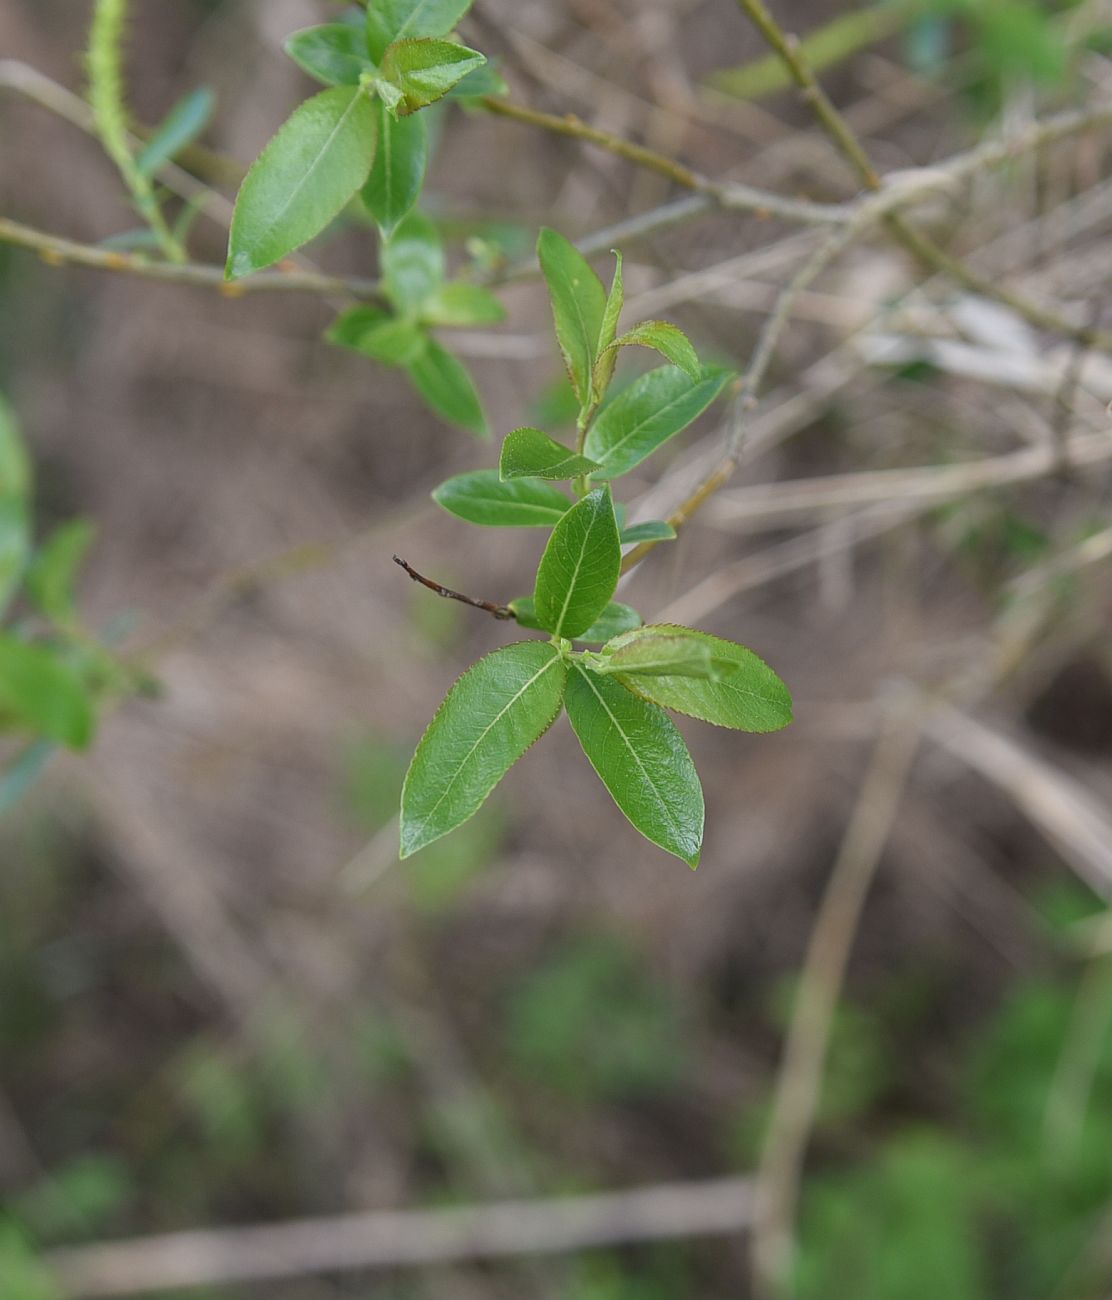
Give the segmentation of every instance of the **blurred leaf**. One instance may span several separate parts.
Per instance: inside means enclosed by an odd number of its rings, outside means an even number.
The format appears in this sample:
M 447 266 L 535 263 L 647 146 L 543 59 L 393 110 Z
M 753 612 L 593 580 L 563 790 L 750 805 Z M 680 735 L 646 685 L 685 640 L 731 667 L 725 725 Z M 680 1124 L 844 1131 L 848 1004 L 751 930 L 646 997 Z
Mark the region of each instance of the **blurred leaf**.
M 88 746 L 93 734 L 94 716 L 92 701 L 80 676 L 49 647 L 20 641 L 11 636 L 0 636 L 0 711 L 18 723 L 72 748 L 82 749 Z
M 75 607 L 75 586 L 78 573 L 95 534 L 95 527 L 88 520 L 76 519 L 58 527 L 42 547 L 31 565 L 27 578 L 28 597 L 49 620 L 59 627 L 71 627 L 77 622 Z
M 32 485 L 32 470 L 30 458 L 21 434 L 14 410 L 2 395 L 0 395 L 0 498 L 17 498 L 27 500 L 30 496 Z
M 0 816 L 5 815 L 29 792 L 42 774 L 48 762 L 56 751 L 56 745 L 51 740 L 37 740 L 32 742 L 0 772 Z
M 658 520 L 650 520 L 631 525 L 622 529 L 620 535 L 621 545 L 651 541 L 660 541 L 673 540 L 677 536 L 675 528 L 668 521 Z
M 489 436 L 489 429 L 480 399 L 468 370 L 457 358 L 430 338 L 423 352 L 407 366 L 413 384 L 429 406 L 446 419 L 484 438 Z
M 0 1279 L 4 1284 L 3 1300 L 64 1300 L 46 1266 L 39 1263 L 36 1253 L 22 1232 L 12 1223 L 0 1216 Z
M 505 308 L 495 294 L 482 286 L 456 281 L 439 286 L 424 302 L 421 308 L 421 319 L 429 325 L 448 327 L 499 323 L 506 318 Z
M 164 164 L 171 161 L 185 148 L 197 140 L 210 122 L 215 106 L 215 93 L 208 87 L 201 86 L 191 91 L 176 103 L 134 159 L 139 171 L 149 177 L 154 176 Z
M 383 246 L 381 257 L 386 291 L 400 312 L 415 312 L 443 282 L 445 265 L 442 245 L 434 224 L 420 212 L 411 211 L 396 227 L 391 237 Z

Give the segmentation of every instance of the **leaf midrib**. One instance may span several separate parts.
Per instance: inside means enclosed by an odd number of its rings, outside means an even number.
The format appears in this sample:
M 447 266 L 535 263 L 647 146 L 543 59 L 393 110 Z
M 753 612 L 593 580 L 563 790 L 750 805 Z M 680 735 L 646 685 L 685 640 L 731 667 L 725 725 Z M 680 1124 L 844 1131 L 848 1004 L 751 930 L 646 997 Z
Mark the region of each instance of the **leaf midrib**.
M 420 832 L 424 832 L 476 750 L 490 731 L 525 692 L 546 672 L 561 661 L 559 655 L 553 650 L 553 656 L 527 681 L 519 689 L 506 703 L 500 711 L 482 731 L 458 765 L 456 771 L 443 789 L 439 798 L 420 823 Z
M 588 549 L 588 545 L 591 534 L 597 520 L 597 515 L 593 515 L 588 523 L 581 539 L 580 551 L 571 580 L 567 585 L 564 602 L 554 631 L 559 637 L 564 635 L 563 626 L 566 615 L 582 565 Z
M 647 426 L 669 412 L 676 406 L 694 394 L 702 385 L 712 381 L 702 378 L 686 392 L 679 395 L 663 406 L 654 408 L 652 412 L 629 430 L 600 456 L 603 466 L 609 468 L 608 463 L 614 456 L 628 441 L 636 436 Z M 682 431 L 677 429 L 672 434 Z
M 577 667 L 575 669 L 586 683 L 611 721 L 647 783 L 651 788 L 676 836 L 677 842 L 683 841 L 682 826 L 675 818 L 669 805 L 663 798 L 657 785 L 645 767 L 635 747 L 604 699 L 591 681 L 587 672 Z

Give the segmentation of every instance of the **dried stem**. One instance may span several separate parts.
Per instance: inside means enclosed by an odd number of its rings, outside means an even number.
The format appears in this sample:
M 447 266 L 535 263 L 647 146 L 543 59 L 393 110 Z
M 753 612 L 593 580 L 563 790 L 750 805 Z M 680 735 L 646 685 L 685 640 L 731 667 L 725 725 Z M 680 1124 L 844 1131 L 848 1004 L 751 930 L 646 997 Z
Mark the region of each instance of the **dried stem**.
M 398 565 L 414 580 L 443 598 L 451 599 L 482 610 L 503 621 L 514 620 L 515 614 L 509 607 L 471 597 L 448 588 L 421 574 L 397 555 L 393 555 L 393 562 Z

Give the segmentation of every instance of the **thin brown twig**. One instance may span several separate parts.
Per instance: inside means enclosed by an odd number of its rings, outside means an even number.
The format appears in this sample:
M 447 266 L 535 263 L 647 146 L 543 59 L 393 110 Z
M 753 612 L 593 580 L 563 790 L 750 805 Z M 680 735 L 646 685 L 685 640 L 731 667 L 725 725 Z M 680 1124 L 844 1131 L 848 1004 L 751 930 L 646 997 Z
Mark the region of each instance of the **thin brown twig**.
M 507 606 L 475 598 L 448 588 L 421 574 L 406 561 L 395 554 L 391 559 L 415 581 L 442 597 L 463 603 L 491 614 L 494 618 L 505 621 L 515 619 L 515 613 Z
M 919 725 L 906 706 L 890 709 L 827 884 L 805 957 L 796 1004 L 786 1042 L 756 1184 L 751 1258 L 755 1293 L 760 1299 L 784 1295 L 793 1250 L 794 1222 L 803 1163 L 818 1104 L 831 1027 L 865 900 L 887 842 L 919 742 Z

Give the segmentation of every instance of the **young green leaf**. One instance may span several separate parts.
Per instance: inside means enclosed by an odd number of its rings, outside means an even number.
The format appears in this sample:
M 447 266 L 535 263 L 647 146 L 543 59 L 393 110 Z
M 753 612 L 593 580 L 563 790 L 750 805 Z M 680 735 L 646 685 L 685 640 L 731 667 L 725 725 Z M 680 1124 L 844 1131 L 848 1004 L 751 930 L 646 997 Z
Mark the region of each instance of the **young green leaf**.
M 631 607 L 618 602 L 611 602 L 591 626 L 572 640 L 581 642 L 599 643 L 607 641 L 620 633 L 640 627 L 642 620 L 638 612 Z M 518 597 L 508 603 L 519 625 L 527 628 L 544 630 L 537 616 L 534 597 Z
M 93 708 L 87 691 L 79 675 L 46 646 L 26 643 L 8 635 L 0 636 L 0 722 L 15 723 L 75 749 L 85 749 L 91 739 L 94 725 Z
M 232 222 L 226 278 L 233 279 L 271 265 L 310 240 L 330 223 L 366 181 L 373 161 L 376 135 L 376 108 L 362 89 L 347 86 L 328 89 L 302 103 L 264 149 L 247 174 L 238 193 Z
M 537 251 L 551 301 L 556 333 L 567 370 L 582 408 L 590 402 L 592 375 L 607 302 L 606 292 L 597 275 L 576 248 L 558 232 L 545 227 L 538 238 Z
M 554 527 L 572 505 L 565 495 L 545 482 L 533 479 L 518 479 L 503 483 L 496 470 L 481 470 L 458 475 L 448 479 L 433 491 L 432 498 L 445 510 L 469 522 L 485 526 L 504 527 Z
M 372 59 L 380 62 L 388 45 L 397 40 L 408 37 L 426 37 L 445 36 L 455 28 L 470 8 L 473 0 L 372 0 L 367 9 L 366 26 L 367 43 Z
M 398 224 L 411 210 L 419 197 L 426 170 L 428 149 L 426 121 L 420 114 L 396 119 L 381 102 L 378 106 L 378 143 L 370 175 L 362 190 L 362 198 L 365 206 L 375 220 L 384 239 L 389 241 Z
M 173 159 L 179 152 L 198 138 L 209 124 L 215 105 L 215 95 L 209 87 L 198 87 L 176 103 L 135 158 L 135 166 L 146 177 L 153 177 L 164 164 Z
M 599 468 L 598 464 L 555 441 L 539 429 L 524 427 L 512 431 L 504 440 L 501 452 L 499 472 L 502 479 L 506 480 L 530 476 L 550 480 L 565 480 L 589 474 L 593 470 Z
M 704 369 L 696 382 L 677 367 L 665 366 L 651 371 L 640 377 L 602 408 L 588 431 L 583 452 L 603 465 L 598 477 L 617 477 L 637 465 L 669 439 L 687 427 L 711 404 L 733 377 L 733 372 L 725 369 Z
M 362 74 L 375 68 L 369 58 L 364 33 L 347 23 L 332 23 L 310 27 L 293 33 L 284 43 L 285 52 L 306 74 L 327 85 L 358 85 Z
M 494 293 L 482 286 L 459 281 L 455 281 L 439 286 L 422 304 L 420 314 L 422 321 L 429 325 L 449 327 L 499 323 L 506 318 L 505 308 Z
M 537 573 L 534 596 L 536 613 L 544 628 L 557 636 L 570 639 L 582 635 L 605 610 L 616 587 L 620 571 L 621 553 L 611 494 L 608 487 L 592 491 L 569 510 L 556 525 L 543 553 Z
M 682 330 L 669 322 L 659 321 L 648 321 L 640 324 L 613 341 L 611 345 L 615 352 L 622 347 L 637 345 L 644 346 L 657 351 L 673 364 L 685 372 L 692 381 L 698 381 L 702 368 L 694 348 Z
M 433 340 L 429 338 L 422 353 L 407 365 L 410 379 L 427 404 L 444 418 L 484 438 L 489 436 L 489 428 L 478 394 L 468 371 L 458 359 Z
M 616 266 L 601 325 L 592 377 L 592 390 L 595 401 L 601 401 L 611 381 L 617 358 L 617 350 L 610 350 L 616 336 L 618 322 L 624 305 L 623 259 L 621 252 L 615 249 Z
M 556 647 L 542 640 L 510 644 L 478 661 L 455 682 L 417 747 L 405 780 L 401 802 L 401 858 L 407 857 L 457 827 L 475 813 L 508 770 L 552 724 L 560 710 L 567 677 L 566 665 Z
M 430 340 L 418 324 L 410 319 L 386 315 L 384 319 L 374 324 L 368 323 L 347 346 L 374 360 L 387 365 L 407 367 L 416 362 L 427 350 Z M 331 339 L 334 331 L 329 331 Z
M 408 115 L 439 100 L 470 72 L 485 63 L 485 56 L 464 46 L 447 41 L 423 38 L 398 40 L 388 45 L 381 62 L 381 77 L 400 91 L 402 97 L 396 111 L 401 115 Z
M 382 247 L 381 258 L 386 292 L 400 312 L 415 312 L 434 292 L 444 279 L 445 262 L 442 244 L 434 224 L 419 211 L 411 211 L 396 227 L 392 236 Z
M 735 668 L 716 681 L 702 681 L 674 675 L 622 677 L 623 683 L 643 697 L 660 705 L 714 724 L 751 732 L 770 732 L 787 726 L 792 720 L 792 701 L 787 687 L 771 668 L 749 649 L 737 643 L 702 632 L 670 625 L 650 625 L 647 631 L 701 641 L 708 647 L 714 660 Z
M 96 532 L 88 520 L 76 519 L 60 526 L 47 541 L 32 564 L 27 577 L 27 593 L 34 605 L 55 625 L 63 627 L 76 623 L 74 592 L 77 574 Z
M 618 682 L 570 664 L 565 702 L 569 719 L 587 757 L 621 811 L 642 835 L 695 868 L 698 862 L 703 837 L 704 807 L 701 785 L 683 738 L 663 709 L 635 697 Z
M 695 639 L 658 633 L 651 630 L 642 629 L 618 640 L 622 642 L 612 649 L 613 643 L 604 647 L 600 661 L 593 665 L 597 672 L 677 676 L 714 680 L 737 667 L 732 663 L 724 664 L 714 659 L 709 646 Z
M 660 520 L 650 520 L 631 525 L 622 529 L 620 535 L 620 540 L 623 545 L 648 541 L 659 541 L 674 540 L 677 534 L 674 527 L 666 521 Z

